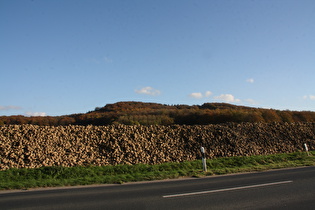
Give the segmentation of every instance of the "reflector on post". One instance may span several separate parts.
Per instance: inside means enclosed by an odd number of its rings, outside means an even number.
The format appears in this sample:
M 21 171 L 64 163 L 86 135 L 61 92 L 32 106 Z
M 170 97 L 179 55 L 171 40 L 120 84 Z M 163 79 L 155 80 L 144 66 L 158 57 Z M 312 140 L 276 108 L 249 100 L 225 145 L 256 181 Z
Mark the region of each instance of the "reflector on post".
M 206 160 L 205 151 L 204 147 L 201 147 L 202 158 L 203 170 L 205 173 L 207 171 Z

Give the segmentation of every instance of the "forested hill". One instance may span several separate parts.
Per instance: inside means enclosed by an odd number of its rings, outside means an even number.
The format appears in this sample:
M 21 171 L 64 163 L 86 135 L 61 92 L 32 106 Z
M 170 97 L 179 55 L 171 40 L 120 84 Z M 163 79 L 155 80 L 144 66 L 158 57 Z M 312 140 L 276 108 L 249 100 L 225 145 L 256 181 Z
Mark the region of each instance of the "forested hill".
M 315 112 L 305 111 L 283 111 L 270 109 L 254 108 L 223 103 L 206 103 L 202 105 L 167 105 L 155 103 L 133 102 L 117 102 L 119 103 L 109 104 L 103 107 L 98 107 L 93 111 L 88 112 L 84 114 L 74 114 L 54 117 L 50 116 L 42 117 L 28 117 L 20 115 L 16 116 L 0 116 L 0 125 L 19 124 L 54 125 L 54 126 L 61 125 L 109 125 L 114 124 L 139 125 L 170 125 L 175 124 L 184 125 L 198 125 L 215 124 L 231 122 L 268 122 L 315 122 Z

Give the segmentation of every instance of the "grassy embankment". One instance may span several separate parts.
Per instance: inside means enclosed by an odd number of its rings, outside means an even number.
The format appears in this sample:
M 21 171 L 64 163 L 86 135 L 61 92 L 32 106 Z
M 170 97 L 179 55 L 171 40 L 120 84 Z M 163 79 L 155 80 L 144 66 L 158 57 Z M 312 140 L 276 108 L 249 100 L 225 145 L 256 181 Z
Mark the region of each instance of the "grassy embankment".
M 244 157 L 219 158 L 207 160 L 208 171 L 203 173 L 201 160 L 177 163 L 167 163 L 156 165 L 146 165 L 142 164 L 134 165 L 100 166 L 57 167 L 45 167 L 33 169 L 11 169 L 0 172 L 0 189 L 23 189 L 39 187 L 66 186 L 98 184 L 120 183 L 150 180 L 154 180 L 169 179 L 183 177 L 198 177 L 234 173 L 266 170 L 279 168 L 305 166 L 315 165 L 315 151 L 311 151 L 309 156 L 304 152 L 300 152 L 285 154 L 267 155 Z

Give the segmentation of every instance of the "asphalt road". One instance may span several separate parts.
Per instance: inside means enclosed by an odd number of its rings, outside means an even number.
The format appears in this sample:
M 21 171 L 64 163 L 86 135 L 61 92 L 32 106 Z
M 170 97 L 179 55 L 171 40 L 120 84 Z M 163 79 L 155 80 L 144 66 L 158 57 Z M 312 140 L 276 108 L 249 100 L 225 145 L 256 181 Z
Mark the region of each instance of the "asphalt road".
M 304 167 L 294 169 L 276 170 L 264 172 L 242 174 L 178 180 L 159 181 L 117 185 L 110 185 L 53 189 L 45 189 L 21 191 L 0 191 L 0 209 L 39 209 L 43 210 L 48 209 L 128 209 L 190 209 L 302 209 L 315 209 L 315 167 Z

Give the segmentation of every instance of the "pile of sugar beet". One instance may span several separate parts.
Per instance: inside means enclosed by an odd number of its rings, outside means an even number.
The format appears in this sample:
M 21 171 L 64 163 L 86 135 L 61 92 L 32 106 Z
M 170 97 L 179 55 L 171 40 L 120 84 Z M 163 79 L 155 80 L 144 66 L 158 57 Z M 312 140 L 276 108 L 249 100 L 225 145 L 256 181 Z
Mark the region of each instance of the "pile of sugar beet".
M 138 163 L 155 164 L 166 162 L 178 162 L 197 159 L 201 157 L 200 147 L 203 146 L 206 150 L 206 158 L 238 156 L 244 156 L 292 152 L 304 150 L 304 142 L 311 151 L 315 148 L 315 123 L 229 123 L 225 124 L 185 126 L 187 125 L 155 126 L 145 126 L 137 125 L 133 126 L 123 125 L 97 126 L 55 126 L 17 125 L 10 125 L 0 126 L 0 170 L 11 168 L 33 168 L 45 166 L 60 166 L 95 165 L 138 164 Z

